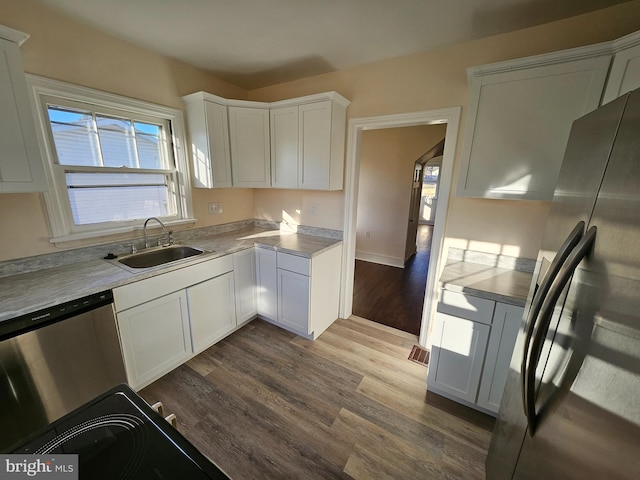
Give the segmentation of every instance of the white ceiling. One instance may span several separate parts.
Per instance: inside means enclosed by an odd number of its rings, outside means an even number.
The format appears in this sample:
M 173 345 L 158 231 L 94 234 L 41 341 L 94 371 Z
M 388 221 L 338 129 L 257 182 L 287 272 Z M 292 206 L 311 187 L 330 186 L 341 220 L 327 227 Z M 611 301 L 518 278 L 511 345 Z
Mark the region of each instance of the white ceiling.
M 133 43 L 214 73 L 218 77 L 245 88 L 252 89 L 397 56 L 424 51 L 445 45 L 516 30 L 622 3 L 627 0 L 39 0 L 44 3 L 80 21 Z

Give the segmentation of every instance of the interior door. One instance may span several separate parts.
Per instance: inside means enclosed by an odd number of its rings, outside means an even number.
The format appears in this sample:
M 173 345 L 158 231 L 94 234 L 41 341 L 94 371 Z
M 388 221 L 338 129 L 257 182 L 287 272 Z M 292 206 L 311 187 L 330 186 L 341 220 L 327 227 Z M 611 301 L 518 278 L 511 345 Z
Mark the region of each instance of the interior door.
M 414 168 L 413 181 L 411 193 L 411 198 L 409 215 L 407 231 L 404 263 L 406 263 L 417 251 L 416 241 L 419 219 L 421 204 L 423 173 L 424 166 L 419 163 L 415 163 Z

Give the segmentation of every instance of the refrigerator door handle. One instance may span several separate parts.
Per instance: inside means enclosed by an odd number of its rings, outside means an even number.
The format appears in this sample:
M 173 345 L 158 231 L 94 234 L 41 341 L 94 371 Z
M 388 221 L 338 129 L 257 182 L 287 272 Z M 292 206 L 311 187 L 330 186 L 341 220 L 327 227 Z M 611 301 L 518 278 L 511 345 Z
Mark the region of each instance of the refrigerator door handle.
M 537 424 L 537 416 L 535 408 L 535 393 L 536 371 L 544 343 L 545 337 L 551 321 L 556 304 L 562 292 L 580 263 L 591 250 L 596 236 L 597 228 L 592 226 L 573 250 L 555 278 L 547 296 L 543 300 L 540 312 L 540 320 L 536 326 L 527 361 L 529 367 L 524 378 L 524 394 L 526 398 L 526 413 L 529 435 L 533 437 Z
M 547 295 L 552 284 L 569 255 L 579 242 L 583 235 L 585 227 L 585 222 L 580 220 L 569 234 L 555 256 L 550 266 L 538 288 L 531 305 L 525 325 L 526 333 L 521 370 L 521 387 L 523 406 L 526 416 L 528 411 L 528 403 L 525 385 L 529 369 L 529 352 L 534 330 L 538 322 L 541 308 L 544 300 Z

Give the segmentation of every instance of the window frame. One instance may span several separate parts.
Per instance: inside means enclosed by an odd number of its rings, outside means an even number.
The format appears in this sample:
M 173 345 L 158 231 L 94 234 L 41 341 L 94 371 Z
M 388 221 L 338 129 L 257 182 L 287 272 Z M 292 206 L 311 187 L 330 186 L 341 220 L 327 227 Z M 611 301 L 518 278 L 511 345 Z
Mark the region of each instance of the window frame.
M 118 168 L 106 167 L 84 167 L 58 164 L 54 141 L 51 135 L 47 106 L 57 99 L 61 102 L 60 106 L 65 107 L 64 102 L 70 103 L 77 102 L 90 105 L 94 113 L 104 113 L 112 116 L 114 110 L 151 119 L 167 124 L 167 146 L 172 152 L 174 165 L 167 169 L 152 169 L 153 172 L 160 172 L 173 178 L 173 198 L 177 215 L 159 218 L 167 225 L 194 223 L 190 177 L 184 121 L 182 110 L 160 105 L 33 75 L 26 74 L 29 89 L 31 105 L 35 117 L 38 140 L 42 153 L 49 191 L 44 194 L 52 236 L 48 241 L 55 243 L 86 239 L 116 234 L 128 233 L 142 228 L 145 219 L 78 225 L 74 223 L 65 177 L 65 168 L 76 171 L 101 169 L 106 174 L 109 169 L 117 172 Z M 149 169 L 126 168 L 128 172 L 137 173 L 151 172 Z

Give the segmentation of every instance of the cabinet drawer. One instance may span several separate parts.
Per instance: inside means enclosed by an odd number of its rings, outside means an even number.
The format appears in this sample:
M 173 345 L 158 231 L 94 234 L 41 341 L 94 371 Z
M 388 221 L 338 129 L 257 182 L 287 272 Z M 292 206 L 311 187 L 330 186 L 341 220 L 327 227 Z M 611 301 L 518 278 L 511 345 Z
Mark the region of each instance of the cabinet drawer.
M 441 290 L 440 300 L 436 309 L 440 312 L 467 319 L 487 324 L 491 324 L 495 303 L 494 301 L 450 291 L 446 290 Z
M 308 276 L 310 275 L 310 258 L 278 252 L 277 253 L 277 268 L 286 270 Z

